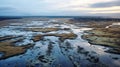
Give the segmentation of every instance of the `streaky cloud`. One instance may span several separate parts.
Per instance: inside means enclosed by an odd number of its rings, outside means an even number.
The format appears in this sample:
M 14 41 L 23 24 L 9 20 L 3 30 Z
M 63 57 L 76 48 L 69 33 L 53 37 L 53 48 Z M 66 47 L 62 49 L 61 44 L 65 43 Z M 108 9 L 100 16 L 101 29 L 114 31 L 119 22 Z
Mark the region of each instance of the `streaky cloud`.
M 89 6 L 93 8 L 98 8 L 109 7 L 116 6 L 120 6 L 120 0 L 116 0 L 114 1 L 106 2 L 96 3 Z

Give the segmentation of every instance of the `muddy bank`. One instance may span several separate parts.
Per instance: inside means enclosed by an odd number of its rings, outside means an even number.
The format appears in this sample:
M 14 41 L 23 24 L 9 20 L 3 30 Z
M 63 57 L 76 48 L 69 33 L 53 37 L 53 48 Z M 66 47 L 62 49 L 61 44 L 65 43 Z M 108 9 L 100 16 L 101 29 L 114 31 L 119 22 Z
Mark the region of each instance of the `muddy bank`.
M 4 53 L 3 54 L 0 58 L 1 59 L 3 59 L 17 55 L 19 55 L 25 53 L 27 49 L 33 46 L 32 44 L 29 44 L 21 46 L 16 46 L 15 43 L 22 41 L 24 38 L 20 36 L 15 37 L 17 36 L 5 36 L 0 38 L 1 39 L 0 46 L 0 52 Z
M 120 29 L 120 28 L 95 28 L 95 29 L 89 31 L 85 31 L 85 34 L 81 37 L 84 39 L 88 40 L 89 42 L 90 43 L 95 45 L 99 45 L 111 47 L 113 49 L 111 49 L 105 52 L 108 52 L 113 53 L 120 54 L 120 33 L 119 35 L 120 31 L 119 29 Z
M 45 34 L 43 35 L 39 34 L 33 37 L 33 41 L 35 42 L 41 40 L 43 40 L 43 37 L 46 36 L 52 36 L 61 37 L 59 38 L 62 42 L 66 39 L 74 39 L 78 36 L 76 34 L 72 33 L 65 33 L 61 34 Z
M 49 32 L 53 31 L 66 30 L 71 30 L 68 28 L 62 28 L 64 29 L 60 28 L 28 28 L 24 29 L 27 31 L 40 32 L 46 33 Z

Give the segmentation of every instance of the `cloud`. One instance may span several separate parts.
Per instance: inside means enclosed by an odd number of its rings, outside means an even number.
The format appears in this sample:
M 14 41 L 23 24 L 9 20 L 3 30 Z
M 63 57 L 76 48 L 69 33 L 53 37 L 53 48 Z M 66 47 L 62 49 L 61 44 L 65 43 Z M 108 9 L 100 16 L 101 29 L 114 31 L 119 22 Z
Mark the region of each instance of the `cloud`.
M 120 0 L 113 0 L 115 1 L 106 2 L 102 2 L 93 4 L 89 7 L 96 8 L 100 8 L 109 7 L 116 6 L 120 6 Z
M 78 15 L 76 16 L 81 15 L 89 15 L 98 14 L 98 16 L 100 12 L 103 14 L 108 13 L 106 14 L 111 13 L 117 13 L 115 12 L 119 13 L 120 9 L 119 4 L 118 5 L 119 2 L 118 1 L 118 0 L 5 0 L 1 0 L 0 5 L 0 15 L 35 15 L 40 16 L 40 15 L 44 16 L 45 14 L 45 16 L 50 15 L 72 15 L 70 16 L 75 15 L 73 16 Z M 117 1 L 118 3 L 117 3 L 116 5 L 116 1 Z M 114 5 L 111 3 L 115 3 Z M 105 5 L 106 3 L 106 7 Z M 101 5 L 102 4 L 104 5 Z
M 18 10 L 15 8 L 8 6 L 0 6 L 0 16 L 12 16 L 16 15 L 14 16 L 21 15 L 30 15 L 28 14 Z
M 13 8 L 7 7 L 0 7 L 0 10 L 11 10 Z
M 85 14 L 92 15 L 104 15 L 102 16 L 106 15 L 110 16 L 114 15 L 118 15 L 116 16 L 120 15 L 120 8 L 119 4 L 120 6 L 119 2 L 120 2 L 119 0 L 116 0 L 112 1 L 114 0 L 108 1 L 106 1 L 106 0 L 102 2 L 100 0 L 99 2 L 96 0 L 96 2 L 91 2 L 90 4 L 90 2 L 85 5 L 81 5 L 80 3 L 80 5 L 68 6 L 70 7 L 66 10 L 71 10 L 75 12 L 79 12 L 79 15 L 82 15 L 80 13 L 86 12 L 83 14 L 87 13 Z M 88 1 L 89 1 L 90 0 L 88 0 Z M 98 5 L 99 5 L 99 6 L 98 7 Z M 105 5 L 106 5 L 106 6 L 105 7 Z
M 0 7 L 0 12 L 11 12 L 15 10 L 14 8 L 10 7 L 2 6 L 4 7 Z

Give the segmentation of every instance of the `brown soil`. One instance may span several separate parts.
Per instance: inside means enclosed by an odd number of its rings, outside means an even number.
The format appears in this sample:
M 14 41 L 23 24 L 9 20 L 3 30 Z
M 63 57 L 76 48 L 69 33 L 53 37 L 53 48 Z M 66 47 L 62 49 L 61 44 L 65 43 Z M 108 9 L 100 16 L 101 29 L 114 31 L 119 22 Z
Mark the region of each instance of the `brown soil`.
M 120 53 L 118 49 L 117 51 L 116 48 L 119 49 L 120 49 L 120 28 L 95 28 L 95 29 L 88 31 L 85 32 L 88 33 L 82 36 L 82 37 L 87 40 L 89 41 L 89 43 L 97 45 L 109 46 L 110 47 L 115 48 L 115 51 L 114 49 L 108 51 L 108 52 L 113 53 Z
M 17 42 L 23 39 L 21 38 L 19 39 L 13 40 L 9 40 L 1 42 L 0 43 L 0 52 L 3 52 L 4 54 L 0 59 L 4 59 L 12 56 L 21 54 L 25 52 L 26 52 L 27 48 L 31 47 L 32 45 L 31 44 L 24 46 L 15 46 L 15 42 Z
M 33 37 L 33 41 L 35 41 L 35 42 L 40 40 L 45 36 L 53 36 L 60 37 L 60 40 L 63 41 L 66 39 L 73 39 L 77 37 L 77 35 L 73 33 L 66 33 L 68 34 L 64 33 L 62 34 L 46 34 L 42 35 L 40 34 Z
M 44 33 L 53 31 L 64 30 L 71 30 L 68 28 L 63 28 L 65 29 L 57 28 L 26 28 L 25 30 L 29 31 L 38 32 L 44 32 Z

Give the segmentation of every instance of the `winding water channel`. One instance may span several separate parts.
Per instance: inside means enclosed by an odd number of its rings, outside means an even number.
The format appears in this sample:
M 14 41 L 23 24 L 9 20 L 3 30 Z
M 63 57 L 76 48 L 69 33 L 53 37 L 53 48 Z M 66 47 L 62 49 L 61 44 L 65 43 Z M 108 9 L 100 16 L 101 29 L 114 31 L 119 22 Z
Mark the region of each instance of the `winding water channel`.
M 120 55 L 103 52 L 108 49 L 110 49 L 107 47 L 96 45 L 89 44 L 88 41 L 85 40 L 80 37 L 84 34 L 85 29 L 86 30 L 90 30 L 92 28 L 88 28 L 78 27 L 74 25 L 65 23 L 57 21 L 59 22 L 54 23 L 49 21 L 34 21 L 23 23 L 10 23 L 12 24 L 8 26 L 4 26 L 4 27 L 0 29 L 1 32 L 0 33 L 1 38 L 3 36 L 12 35 L 17 36 L 21 35 L 24 36 L 24 40 L 21 42 L 16 43 L 17 46 L 25 45 L 29 43 L 31 43 L 35 45 L 27 50 L 24 54 L 22 54 L 14 56 L 4 59 L 0 60 L 0 67 L 27 67 L 25 66 L 32 67 L 30 66 L 37 67 L 97 67 L 120 67 Z M 78 36 L 74 39 L 67 39 L 62 42 L 63 41 L 60 41 L 59 37 L 53 36 L 44 36 L 43 39 L 36 42 L 30 39 L 35 35 L 38 34 L 49 34 L 53 33 L 58 34 L 64 33 L 68 33 L 72 32 Z M 47 32 L 46 33 L 40 32 L 27 31 L 23 30 L 26 28 L 68 28 L 71 30 L 62 30 Z M 116 57 L 119 59 L 112 59 Z M 50 48 L 50 49 L 47 48 L 51 47 Z

